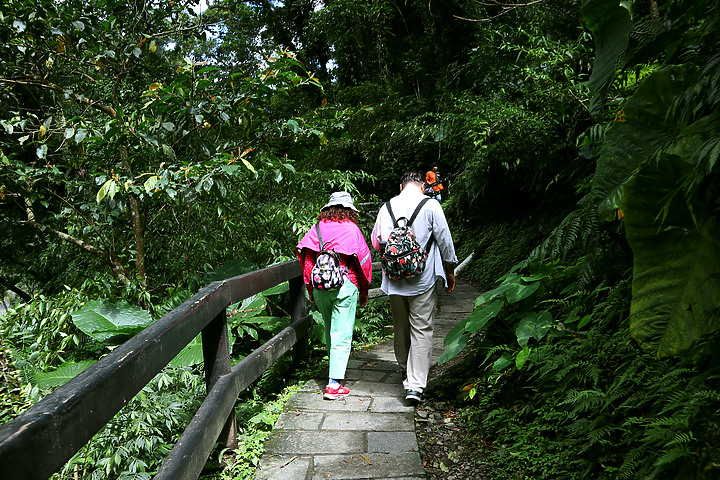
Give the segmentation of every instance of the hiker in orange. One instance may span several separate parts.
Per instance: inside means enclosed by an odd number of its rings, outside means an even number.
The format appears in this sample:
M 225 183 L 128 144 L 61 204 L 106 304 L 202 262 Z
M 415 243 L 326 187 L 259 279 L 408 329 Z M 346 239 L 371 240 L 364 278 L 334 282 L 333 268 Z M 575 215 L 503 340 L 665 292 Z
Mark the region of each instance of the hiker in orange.
M 429 196 L 434 197 L 441 203 L 441 192 L 444 188 L 440 180 L 437 166 L 433 166 L 431 170 L 426 173 L 425 181 L 426 183 L 424 193 Z

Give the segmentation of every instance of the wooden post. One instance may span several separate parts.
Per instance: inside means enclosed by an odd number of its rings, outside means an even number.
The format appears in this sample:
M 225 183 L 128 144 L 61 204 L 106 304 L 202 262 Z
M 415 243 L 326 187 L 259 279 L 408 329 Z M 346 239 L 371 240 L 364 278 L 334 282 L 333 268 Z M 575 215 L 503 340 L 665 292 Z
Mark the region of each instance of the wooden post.
M 289 307 L 291 316 L 291 323 L 307 315 L 305 291 L 306 289 L 302 275 L 289 280 L 290 303 Z M 309 358 L 309 342 L 308 329 L 305 329 L 301 338 L 298 339 L 292 350 L 293 362 L 296 366 Z
M 231 364 L 229 348 L 228 330 L 225 310 L 222 310 L 202 331 L 202 339 L 205 375 L 207 392 L 209 392 L 221 376 L 229 374 L 231 370 Z M 236 417 L 233 410 L 227 421 L 218 440 L 225 448 L 236 449 L 238 445 Z

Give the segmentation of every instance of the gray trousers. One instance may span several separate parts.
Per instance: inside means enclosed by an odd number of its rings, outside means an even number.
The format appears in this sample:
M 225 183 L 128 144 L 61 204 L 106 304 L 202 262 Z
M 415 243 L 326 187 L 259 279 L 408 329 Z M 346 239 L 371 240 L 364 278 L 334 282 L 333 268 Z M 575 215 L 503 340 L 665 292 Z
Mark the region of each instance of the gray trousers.
M 432 357 L 434 316 L 438 298 L 437 283 L 423 294 L 412 296 L 390 295 L 390 301 L 394 331 L 394 350 L 397 361 L 400 367 L 406 370 L 407 374 L 404 384 L 404 389 L 423 391 L 427 384 L 427 380 Z

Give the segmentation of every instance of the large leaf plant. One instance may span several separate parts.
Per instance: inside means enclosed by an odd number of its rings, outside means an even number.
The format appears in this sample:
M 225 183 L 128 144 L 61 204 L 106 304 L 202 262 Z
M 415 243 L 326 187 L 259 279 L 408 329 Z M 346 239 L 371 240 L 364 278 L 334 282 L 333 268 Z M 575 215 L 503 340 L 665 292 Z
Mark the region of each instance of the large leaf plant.
M 719 85 L 720 79 L 719 28 L 720 24 L 715 1 L 670 1 L 634 26 L 644 37 L 632 40 L 627 49 L 601 47 L 611 41 L 614 45 L 627 43 L 627 30 L 608 27 L 609 23 L 628 3 L 589 1 L 584 2 L 583 12 L 598 44 L 595 72 L 605 72 L 594 76 L 596 102 L 602 102 L 617 71 L 603 66 L 621 64 L 621 71 L 635 70 L 637 83 L 623 92 L 615 81 L 614 104 L 606 110 L 614 116 L 606 130 L 593 183 L 593 195 L 599 206 L 600 215 L 607 220 L 622 218 L 634 257 L 630 327 L 631 335 L 647 351 L 659 358 L 680 354 L 703 336 L 720 328 L 720 167 L 717 161 L 720 156 Z M 630 96 L 623 101 L 622 93 Z

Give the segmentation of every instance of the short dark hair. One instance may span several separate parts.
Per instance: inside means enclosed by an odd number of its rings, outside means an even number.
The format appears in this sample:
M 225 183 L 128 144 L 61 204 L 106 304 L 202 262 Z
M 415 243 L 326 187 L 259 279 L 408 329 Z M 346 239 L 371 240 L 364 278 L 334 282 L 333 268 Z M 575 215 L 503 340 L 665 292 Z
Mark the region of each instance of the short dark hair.
M 412 183 L 420 185 L 424 185 L 424 177 L 420 173 L 414 172 L 406 172 L 401 178 L 401 188 L 405 188 L 407 184 Z

